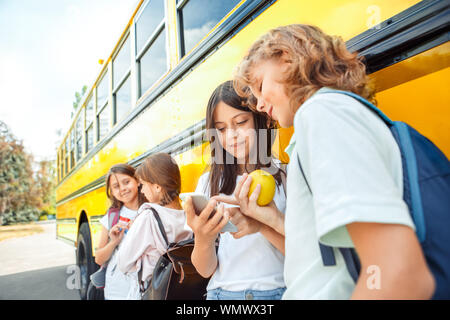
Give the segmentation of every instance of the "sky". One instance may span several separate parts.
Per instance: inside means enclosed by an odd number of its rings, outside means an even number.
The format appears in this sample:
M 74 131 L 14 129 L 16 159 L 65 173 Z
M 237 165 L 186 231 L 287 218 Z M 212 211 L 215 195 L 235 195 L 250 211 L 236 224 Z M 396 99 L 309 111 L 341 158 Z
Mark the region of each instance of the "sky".
M 35 161 L 56 159 L 56 149 L 60 141 L 56 131 L 61 130 L 63 135 L 68 131 L 71 121 L 70 116 L 75 98 L 75 92 L 79 92 L 84 85 L 91 87 L 102 66 L 98 63 L 99 59 L 107 60 L 130 18 L 139 1 L 134 0 L 0 0 L 0 120 L 4 121 L 16 137 L 22 141 L 27 151 L 34 155 Z

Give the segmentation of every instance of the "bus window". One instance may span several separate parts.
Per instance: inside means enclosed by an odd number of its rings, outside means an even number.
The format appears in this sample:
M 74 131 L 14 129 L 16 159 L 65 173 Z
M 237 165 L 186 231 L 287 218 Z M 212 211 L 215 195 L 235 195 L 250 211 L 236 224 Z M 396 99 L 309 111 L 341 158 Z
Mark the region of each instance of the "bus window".
M 86 120 L 86 144 L 85 149 L 86 153 L 90 150 L 92 149 L 94 142 L 93 119 L 94 121 L 94 106 L 92 96 L 88 98 L 88 101 L 85 110 L 86 116 L 85 114 Z
M 108 105 L 106 102 L 106 105 L 100 111 L 97 117 L 98 130 L 97 139 L 98 141 L 105 137 L 109 129 L 109 112 Z
M 136 52 L 139 53 L 143 51 L 146 44 L 152 34 L 153 34 L 164 18 L 164 0 L 150 0 L 144 9 L 141 13 L 136 23 Z
M 86 152 L 87 152 L 92 149 L 92 148 L 94 144 L 94 133 L 93 124 L 91 124 L 86 131 Z
M 83 133 L 84 129 L 82 125 L 83 116 L 83 112 L 81 112 L 76 122 L 76 161 L 78 162 L 81 158 L 83 153 L 82 146 L 82 141 Z
M 123 43 L 113 61 L 113 86 L 115 90 L 119 86 L 126 74 L 130 73 L 130 43 L 128 35 L 126 39 Z
M 72 169 L 74 167 L 75 163 L 75 131 L 73 127 L 70 133 L 70 169 Z
M 180 57 L 182 57 L 186 54 L 222 19 L 241 1 L 239 0 L 215 1 L 205 0 L 189 0 L 185 1 L 178 1 L 177 7 L 180 35 Z
M 165 44 L 166 42 L 165 29 L 163 28 L 150 47 L 143 55 L 140 60 L 140 97 L 144 94 L 146 90 L 150 88 L 168 69 L 167 62 L 166 48 Z
M 58 183 L 61 181 L 62 177 L 62 164 L 61 153 L 61 149 L 57 154 L 57 171 L 58 175 L 57 179 Z
M 129 75 L 126 79 L 118 89 L 114 95 L 115 103 L 115 122 L 117 122 L 130 110 L 131 104 L 131 93 L 130 78 Z
M 141 97 L 164 73 L 168 70 L 166 46 L 165 19 L 164 0 L 150 0 L 145 7 L 138 18 L 135 26 L 136 32 L 136 59 L 139 75 L 138 84 L 138 96 Z
M 63 179 L 64 175 L 64 145 L 63 145 L 59 153 L 59 164 L 58 168 L 59 172 L 59 182 Z
M 65 146 L 65 160 L 64 173 L 66 176 L 68 172 L 68 168 L 69 162 L 68 164 L 69 152 L 69 137 L 66 137 Z
M 97 89 L 97 141 L 101 140 L 107 133 L 109 129 L 109 120 L 108 97 L 108 78 L 105 72 L 102 78 L 99 82 L 96 91 Z
M 97 86 L 97 110 L 101 110 L 104 107 L 108 100 L 108 78 L 105 73 L 102 77 Z
M 56 166 L 57 174 L 57 182 L 61 181 L 60 180 L 59 167 L 60 161 L 59 156 L 59 152 L 57 152 Z
M 127 37 L 113 61 L 113 96 L 115 109 L 114 118 L 114 124 L 120 120 L 129 110 L 131 107 L 131 98 L 130 75 L 131 70 L 130 65 L 131 62 L 130 57 L 130 44 L 129 37 Z

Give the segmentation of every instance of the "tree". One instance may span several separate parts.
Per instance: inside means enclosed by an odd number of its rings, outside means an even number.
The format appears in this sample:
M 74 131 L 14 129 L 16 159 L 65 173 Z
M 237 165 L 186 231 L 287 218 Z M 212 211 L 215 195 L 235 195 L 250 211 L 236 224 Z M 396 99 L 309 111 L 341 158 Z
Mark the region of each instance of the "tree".
M 33 157 L 29 154 L 25 152 L 22 142 L 16 139 L 4 122 L 0 121 L 0 224 L 8 224 L 33 220 L 38 219 L 39 213 L 37 208 L 40 204 L 39 192 L 33 180 L 33 171 L 32 169 Z
M 73 109 L 71 113 L 71 119 L 75 115 L 78 108 L 80 104 L 81 100 L 86 92 L 88 87 L 85 85 L 84 85 L 81 90 L 81 92 L 75 92 L 75 100 L 73 103 Z
M 43 160 L 38 163 L 38 169 L 36 173 L 34 178 L 36 183 L 36 187 L 40 201 L 41 202 L 38 207 L 42 214 L 56 214 L 56 210 L 55 183 L 56 172 L 55 161 L 47 160 Z

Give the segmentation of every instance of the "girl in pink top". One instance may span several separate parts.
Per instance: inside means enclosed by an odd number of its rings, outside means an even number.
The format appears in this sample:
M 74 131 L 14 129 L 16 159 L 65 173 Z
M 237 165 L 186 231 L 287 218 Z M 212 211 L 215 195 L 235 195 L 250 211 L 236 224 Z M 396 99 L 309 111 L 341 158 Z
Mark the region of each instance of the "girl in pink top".
M 180 171 L 176 163 L 169 154 L 159 153 L 150 156 L 138 167 L 136 174 L 142 185 L 142 190 L 149 202 L 144 204 L 139 208 L 137 216 L 129 230 L 126 238 L 119 249 L 118 265 L 120 270 L 131 275 L 136 275 L 136 271 L 142 270 L 142 279 L 147 285 L 151 277 L 157 261 L 166 251 L 167 245 L 159 229 L 158 224 L 151 209 L 153 207 L 158 213 L 162 221 L 169 243 L 185 240 L 193 237 L 191 229 L 187 226 L 185 214 L 181 206 L 179 196 L 181 185 Z M 127 299 L 140 299 L 139 286 L 137 277 Z

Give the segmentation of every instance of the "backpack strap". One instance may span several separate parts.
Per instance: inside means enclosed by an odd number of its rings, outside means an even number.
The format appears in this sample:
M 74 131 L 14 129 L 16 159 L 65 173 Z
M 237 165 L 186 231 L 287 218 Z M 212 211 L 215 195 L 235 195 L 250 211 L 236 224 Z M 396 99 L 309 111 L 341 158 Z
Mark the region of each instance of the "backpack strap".
M 350 275 L 356 284 L 358 280 L 361 268 L 361 266 L 359 258 L 355 249 L 353 248 L 338 248 L 341 253 L 343 257 L 348 271 Z
M 152 207 L 150 207 L 158 224 L 159 229 L 166 243 L 167 247 L 169 247 L 169 243 L 168 238 L 166 233 L 161 219 L 157 211 Z M 142 277 L 143 269 L 141 264 L 141 267 L 139 271 L 138 272 L 138 281 L 141 293 L 143 293 L 146 289 L 143 282 Z
M 120 214 L 120 209 L 116 208 L 110 207 L 107 212 L 108 218 L 108 231 L 118 222 Z M 109 260 L 105 263 L 100 267 L 106 270 L 107 265 Z
M 346 265 L 348 271 L 350 275 L 356 284 L 359 277 L 359 274 L 361 267 L 359 259 L 355 249 L 353 248 L 338 248 L 342 255 Z M 323 264 L 325 266 L 336 266 L 336 261 L 334 252 L 333 247 L 325 245 L 319 242 L 318 242 Z M 300 170 L 303 176 L 305 182 L 311 194 L 313 194 L 310 186 L 301 165 L 300 159 L 298 156 L 297 158 Z
M 109 230 L 118 222 L 120 214 L 120 209 L 116 208 L 109 208 L 107 213 L 108 215 L 108 224 Z
M 343 94 L 352 97 L 373 111 L 390 127 L 394 125 L 394 121 L 393 121 L 388 117 L 378 108 L 370 102 L 364 98 L 359 95 L 352 92 L 341 90 L 337 90 L 329 88 L 322 88 L 321 90 L 316 93 L 319 94 L 330 93 L 334 93 Z
M 166 244 L 168 248 L 170 244 L 169 243 L 167 235 L 165 231 L 164 226 L 158 213 L 153 207 L 149 208 L 151 209 L 153 213 L 155 218 L 157 221 L 159 229 L 166 243 Z

